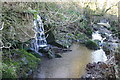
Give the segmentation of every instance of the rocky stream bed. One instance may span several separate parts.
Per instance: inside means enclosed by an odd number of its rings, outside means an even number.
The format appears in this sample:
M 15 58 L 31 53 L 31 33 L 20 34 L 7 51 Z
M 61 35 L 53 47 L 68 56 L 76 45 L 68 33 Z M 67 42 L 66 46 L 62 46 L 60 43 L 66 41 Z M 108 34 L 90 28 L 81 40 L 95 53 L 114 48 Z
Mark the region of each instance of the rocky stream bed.
M 105 26 L 104 24 L 100 24 L 100 27 L 93 26 L 94 30 L 97 31 L 98 31 L 98 32 L 101 37 L 102 44 L 100 44 L 102 49 L 104 50 L 107 57 L 107 60 L 103 62 L 100 61 L 87 64 L 86 67 L 86 73 L 82 76 L 83 80 L 85 78 L 93 79 L 93 80 L 97 79 L 95 80 L 99 79 L 110 80 L 116 80 L 114 79 L 118 78 L 118 74 L 117 71 L 118 73 L 118 68 L 115 67 L 117 66 L 116 63 L 117 62 L 115 58 L 115 54 L 117 50 L 117 49 L 120 45 L 119 43 L 120 43 L 118 38 L 112 34 L 113 33 L 109 30 L 107 29 L 110 28 L 110 24 L 109 26 Z
M 94 32 L 93 33 L 92 37 L 95 42 L 96 40 L 99 46 L 99 48 L 98 49 L 94 51 L 84 48 L 84 49 L 81 47 L 76 47 L 74 44 L 70 49 L 73 51 L 71 52 L 67 52 L 62 54 L 62 58 L 55 59 L 49 60 L 43 59 L 43 60 L 40 67 L 38 68 L 37 72 L 35 72 L 34 78 L 68 78 L 77 78 L 86 79 L 86 78 L 95 80 L 96 79 L 103 79 L 107 80 L 112 79 L 116 79 L 117 75 L 118 75 L 116 71 L 117 71 L 116 65 L 115 54 L 117 47 L 118 49 L 119 43 L 119 39 L 109 30 L 110 26 L 108 23 L 109 26 L 103 25 L 106 24 L 103 19 L 103 22 L 96 24 L 93 25 Z M 96 26 L 97 24 L 97 28 Z M 104 24 L 101 24 L 102 23 Z M 85 56 L 86 55 L 88 56 Z
M 23 78 L 42 79 L 57 78 L 70 78 L 79 79 L 106 80 L 120 79 L 120 33 L 118 17 L 117 10 L 117 5 L 107 8 L 108 1 L 106 0 L 102 10 L 99 6 L 98 0 L 93 1 L 96 6 L 91 6 L 94 5 L 90 0 L 90 4 L 87 0 L 82 0 L 86 3 L 82 3 L 83 7 L 79 5 L 80 4 L 75 2 L 70 1 L 70 3 L 51 3 L 37 2 L 33 3 L 21 2 L 3 2 L 1 6 L 2 6 L 1 18 L 0 27 L 0 50 L 3 54 L 1 55 L 2 57 L 0 69 L 0 74 L 2 71 L 2 75 L 0 77 L 13 79 L 14 78 Z M 95 11 L 92 7 L 96 8 Z

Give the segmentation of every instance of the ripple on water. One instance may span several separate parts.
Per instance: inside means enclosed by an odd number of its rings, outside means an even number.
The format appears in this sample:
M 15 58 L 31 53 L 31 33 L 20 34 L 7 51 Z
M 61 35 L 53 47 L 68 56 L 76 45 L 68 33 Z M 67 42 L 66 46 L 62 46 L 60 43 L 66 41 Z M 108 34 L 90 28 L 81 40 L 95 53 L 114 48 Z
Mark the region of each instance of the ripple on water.
M 91 54 L 92 51 L 81 45 L 75 44 L 74 43 L 71 47 L 72 51 L 71 52 L 63 53 L 62 58 L 57 58 L 49 60 L 43 60 L 39 69 L 38 68 L 39 72 L 35 73 L 34 77 L 39 78 L 80 78 L 80 76 L 82 76 L 85 72 L 85 70 L 86 64 L 90 63 L 92 59 L 91 58 L 92 55 Z
M 37 78 L 79 78 L 85 73 L 85 69 L 86 65 L 87 64 L 91 62 L 93 62 L 94 59 L 95 62 L 100 61 L 105 61 L 106 59 L 104 51 L 102 49 L 95 51 L 90 50 L 88 49 L 84 46 L 76 44 L 74 44 L 71 46 L 71 50 L 73 51 L 65 53 L 62 54 L 62 58 L 56 58 L 48 60 L 46 60 L 46 59 L 42 61 L 41 65 L 38 70 L 39 71 L 35 73 L 34 77 Z

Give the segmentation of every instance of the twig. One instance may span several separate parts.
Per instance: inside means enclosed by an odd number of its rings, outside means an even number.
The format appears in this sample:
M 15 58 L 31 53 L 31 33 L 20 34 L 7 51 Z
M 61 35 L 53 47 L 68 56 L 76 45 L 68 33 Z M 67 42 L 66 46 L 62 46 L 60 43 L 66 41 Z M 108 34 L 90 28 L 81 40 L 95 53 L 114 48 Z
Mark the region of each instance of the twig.
M 3 22 L 0 29 L 1 31 L 4 27 L 4 22 Z

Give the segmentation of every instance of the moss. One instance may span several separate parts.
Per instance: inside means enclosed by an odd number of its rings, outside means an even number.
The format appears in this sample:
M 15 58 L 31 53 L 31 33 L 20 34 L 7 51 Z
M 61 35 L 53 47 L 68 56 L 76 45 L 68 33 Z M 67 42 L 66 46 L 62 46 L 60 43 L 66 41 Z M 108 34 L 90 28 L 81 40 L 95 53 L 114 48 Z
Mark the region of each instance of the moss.
M 85 43 L 86 47 L 90 49 L 95 50 L 99 49 L 99 48 L 98 44 L 94 41 L 90 40 L 87 40 Z
M 87 27 L 89 28 L 86 28 L 85 34 L 89 37 L 92 37 L 92 32 L 93 32 L 91 28 Z
M 2 78 L 17 78 L 16 69 L 13 65 L 11 65 L 3 63 L 2 66 L 3 66 L 2 73 Z
M 15 66 L 19 67 L 17 68 L 19 72 L 22 72 L 23 74 L 21 74 L 23 76 L 31 70 L 35 70 L 37 68 L 37 66 L 40 60 L 39 58 L 37 58 L 33 55 L 31 53 L 26 52 L 25 50 L 16 50 L 15 52 L 18 54 L 21 55 L 21 57 L 20 60 L 18 61 L 18 63 L 16 63 L 16 61 L 13 61 L 14 64 L 15 64 Z M 22 71 L 20 70 L 21 67 Z M 26 66 L 28 66 L 26 67 Z M 20 67 L 20 68 L 19 68 Z M 18 74 L 19 74 L 19 73 Z
M 15 49 L 17 50 L 12 50 L 11 52 L 12 56 L 11 59 L 8 59 L 3 57 L 4 59 L 3 63 L 4 62 L 3 68 L 4 66 L 3 71 L 3 77 L 5 78 L 7 77 L 10 78 L 8 77 L 13 78 L 15 77 L 20 78 L 20 77 L 27 78 L 29 74 L 30 76 L 34 70 L 37 69 L 38 63 L 40 62 L 40 58 L 36 58 L 33 54 L 29 53 L 25 50 L 21 49 Z M 5 75 L 13 72 L 10 72 L 14 69 L 12 67 L 16 68 L 15 69 L 15 72 L 14 70 L 13 75 L 7 76 L 9 75 Z M 10 69 L 6 68 L 7 66 L 11 66 Z

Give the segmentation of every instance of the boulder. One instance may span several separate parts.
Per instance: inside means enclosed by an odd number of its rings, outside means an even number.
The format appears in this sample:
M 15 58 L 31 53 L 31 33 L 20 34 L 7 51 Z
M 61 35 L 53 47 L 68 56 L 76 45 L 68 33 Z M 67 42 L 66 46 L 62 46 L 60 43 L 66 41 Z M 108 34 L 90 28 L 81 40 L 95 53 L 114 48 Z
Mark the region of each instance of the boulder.
M 96 62 L 98 63 L 93 62 L 95 63 L 88 63 L 86 66 L 86 72 L 81 78 L 86 80 L 86 79 L 90 78 L 88 79 L 95 80 L 100 80 L 98 79 L 102 80 L 100 79 L 104 80 L 115 79 L 115 71 L 113 65 L 109 65 L 109 67 L 106 63 L 102 62 Z
M 85 42 L 86 47 L 90 49 L 95 50 L 99 49 L 99 46 L 98 45 L 95 41 L 89 40 Z
M 106 28 L 110 28 L 111 27 L 109 23 L 97 23 L 98 25 L 108 27 Z

